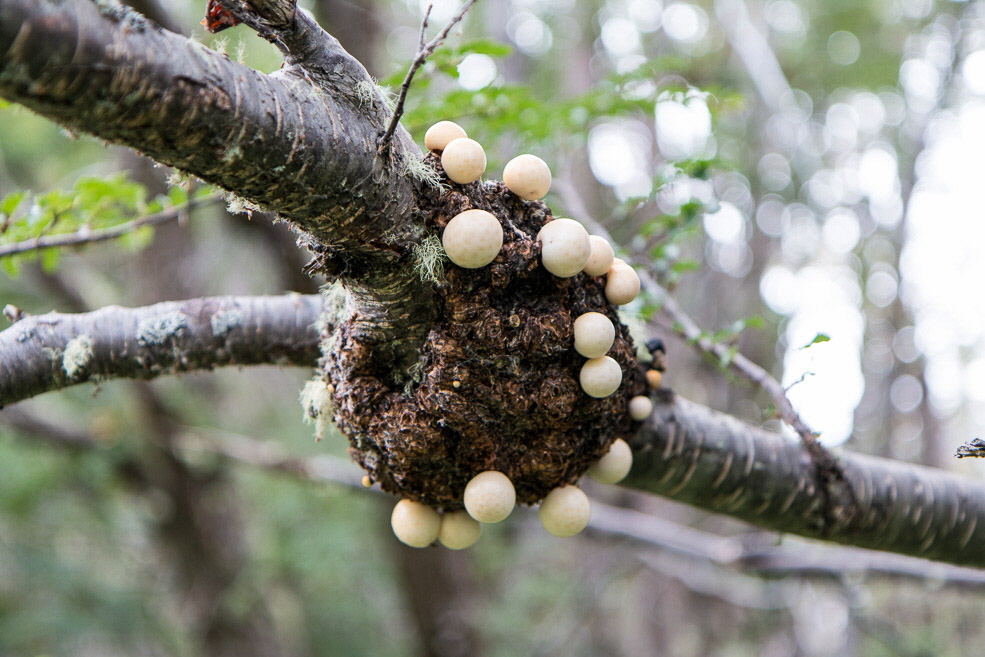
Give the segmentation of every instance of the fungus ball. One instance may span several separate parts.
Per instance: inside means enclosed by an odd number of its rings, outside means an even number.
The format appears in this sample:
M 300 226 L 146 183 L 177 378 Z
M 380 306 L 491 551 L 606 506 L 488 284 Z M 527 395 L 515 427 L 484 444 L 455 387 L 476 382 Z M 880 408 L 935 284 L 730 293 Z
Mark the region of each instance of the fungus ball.
M 603 398 L 612 394 L 619 388 L 622 378 L 622 372 L 618 362 L 608 356 L 602 356 L 597 358 L 589 359 L 583 366 L 580 372 L 580 383 L 583 390 L 589 395 L 596 398 Z
M 449 179 L 456 183 L 465 184 L 477 181 L 486 169 L 486 156 L 482 147 L 478 142 L 467 138 L 457 138 L 446 144 L 441 156 L 441 163 Z
M 567 278 L 575 275 L 583 269 L 590 255 L 590 246 L 589 235 L 583 226 L 575 220 L 564 218 L 553 220 L 542 227 L 537 236 L 537 240 L 542 243 L 541 257 L 543 266 L 551 273 L 558 277 Z
M 440 121 L 429 128 L 425 135 L 425 147 L 431 151 L 443 151 L 450 142 L 456 139 L 468 137 L 465 130 L 455 123 L 451 121 Z
M 447 512 L 442 515 L 438 537 L 439 542 L 449 549 L 458 550 L 470 547 L 478 540 L 481 532 L 481 524 L 475 520 L 464 510 Z
M 545 498 L 539 509 L 539 517 L 542 524 L 549 533 L 559 537 L 568 537 L 576 535 L 586 527 L 590 519 L 591 513 L 591 507 L 588 497 L 577 486 L 568 485 L 563 487 L 552 490 Z
M 482 523 L 490 524 L 499 522 L 509 516 L 515 505 L 515 490 L 513 484 L 505 474 L 497 471 L 485 471 L 472 478 L 466 486 L 464 494 L 464 504 L 469 515 L 474 519 Z
M 640 291 L 640 279 L 634 269 L 623 261 L 616 259 L 607 274 L 605 293 L 609 302 L 615 305 L 625 305 L 634 300 Z
M 624 439 L 616 439 L 612 444 L 607 454 L 589 467 L 587 473 L 590 477 L 603 484 L 614 484 L 624 479 L 631 469 L 633 460 L 632 450 Z
M 594 276 L 600 276 L 606 274 L 612 265 L 614 258 L 614 252 L 612 247 L 606 239 L 595 235 L 590 235 L 590 254 L 587 262 L 584 268 L 585 273 Z
M 504 169 L 503 180 L 508 189 L 521 198 L 529 201 L 541 199 L 546 195 L 550 187 L 552 179 L 550 169 L 542 159 L 532 154 L 522 154 L 509 161 Z
M 391 517 L 391 525 L 395 535 L 403 543 L 412 547 L 422 548 L 428 546 L 438 538 L 441 518 L 435 510 L 423 504 L 407 499 L 402 499 L 394 508 Z
M 587 358 L 597 358 L 606 354 L 612 346 L 615 336 L 615 328 L 611 320 L 602 313 L 594 312 L 589 312 L 581 315 L 574 321 L 574 347 L 578 353 Z
M 629 414 L 632 419 L 636 421 L 643 421 L 653 412 L 653 403 L 649 397 L 644 395 L 640 395 L 632 398 L 629 403 L 628 408 Z
M 447 224 L 442 235 L 442 244 L 450 260 L 455 264 L 463 268 L 472 269 L 483 267 L 491 263 L 499 253 L 503 243 L 503 229 L 498 219 L 488 211 L 473 209 L 458 214 Z
M 662 373 L 657 370 L 651 369 L 646 372 L 646 379 L 648 386 L 652 389 L 656 389 L 660 387 L 662 383 Z

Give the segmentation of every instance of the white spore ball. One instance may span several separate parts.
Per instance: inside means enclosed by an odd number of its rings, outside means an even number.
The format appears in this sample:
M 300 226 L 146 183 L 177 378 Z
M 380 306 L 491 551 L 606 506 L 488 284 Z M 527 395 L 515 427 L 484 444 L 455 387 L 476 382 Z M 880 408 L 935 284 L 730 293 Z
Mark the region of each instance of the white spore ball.
M 653 403 L 649 397 L 644 395 L 640 395 L 632 398 L 629 403 L 628 408 L 629 414 L 632 419 L 636 421 L 642 421 L 649 417 L 653 410 Z
M 509 161 L 503 171 L 503 181 L 509 190 L 524 200 L 537 200 L 543 198 L 549 190 L 552 179 L 550 169 L 542 159 L 532 154 L 522 154 Z
M 440 121 L 429 128 L 425 135 L 425 147 L 431 151 L 443 151 L 448 143 L 456 139 L 463 138 L 467 138 L 467 132 L 457 124 L 451 121 Z
M 395 535 L 403 543 L 412 547 L 422 548 L 428 546 L 438 538 L 441 521 L 439 514 L 433 509 L 421 503 L 406 499 L 402 499 L 394 508 L 391 517 L 391 525 Z
M 564 278 L 574 276 L 584 268 L 590 254 L 590 243 L 588 233 L 580 223 L 572 219 L 563 218 L 553 220 L 542 227 L 537 236 L 537 240 L 542 243 L 542 250 L 541 257 L 543 266 L 551 273 L 556 276 Z
M 606 239 L 599 236 L 590 235 L 590 253 L 588 261 L 584 267 L 584 271 L 591 276 L 600 276 L 606 274 L 612 265 L 614 258 L 614 252 L 612 247 Z
M 464 510 L 447 512 L 441 516 L 441 523 L 438 535 L 439 542 L 446 547 L 455 550 L 464 549 L 473 545 L 478 539 L 481 533 L 481 524 L 475 520 Z
M 559 537 L 568 537 L 576 535 L 586 527 L 591 517 L 591 507 L 588 497 L 577 486 L 568 485 L 563 487 L 552 490 L 545 498 L 539 509 L 539 517 L 542 524 L 549 533 Z
M 614 484 L 624 479 L 631 469 L 633 461 L 632 450 L 624 439 L 616 439 L 612 444 L 607 454 L 598 461 L 590 466 L 587 473 L 590 477 L 603 484 Z
M 611 320 L 602 313 L 594 312 L 581 314 L 574 322 L 574 346 L 577 352 L 587 358 L 597 358 L 606 354 L 613 344 L 615 336 L 615 328 Z
M 625 305 L 634 300 L 640 291 L 640 279 L 634 269 L 623 261 L 616 259 L 607 274 L 605 293 L 609 302 L 615 305 Z
M 580 372 L 580 383 L 583 390 L 589 395 L 596 398 L 603 398 L 612 394 L 618 389 L 622 379 L 622 372 L 618 362 L 608 356 L 602 356 L 597 358 L 589 359 L 583 366 Z
M 442 235 L 442 243 L 446 253 L 453 263 L 463 268 L 472 269 L 483 267 L 491 263 L 499 253 L 503 243 L 503 229 L 498 219 L 492 214 L 483 210 L 473 209 L 461 213 L 452 218 L 446 226 Z
M 482 147 L 478 142 L 467 138 L 457 138 L 446 144 L 441 156 L 441 163 L 449 179 L 456 183 L 465 184 L 477 181 L 486 169 L 486 156 Z
M 515 505 L 515 490 L 513 484 L 505 474 L 497 471 L 485 471 L 472 478 L 466 486 L 464 494 L 464 504 L 469 515 L 474 519 L 482 523 L 490 524 L 499 522 L 509 516 Z

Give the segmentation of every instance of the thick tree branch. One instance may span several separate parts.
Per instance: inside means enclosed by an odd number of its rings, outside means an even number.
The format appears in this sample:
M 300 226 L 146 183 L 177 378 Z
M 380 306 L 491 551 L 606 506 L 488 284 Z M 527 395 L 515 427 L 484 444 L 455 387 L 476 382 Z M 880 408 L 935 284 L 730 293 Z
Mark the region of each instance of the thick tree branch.
M 920 466 L 849 453 L 840 454 L 841 469 L 853 496 L 844 499 L 827 496 L 816 469 L 800 444 L 679 398 L 656 404 L 654 413 L 634 440 L 635 464 L 626 485 L 735 517 L 762 527 L 871 549 L 884 550 L 967 566 L 985 567 L 985 484 L 979 481 Z
M 940 471 L 846 452 L 838 455 L 854 500 L 835 499 L 824 495 L 816 470 L 800 444 L 679 398 L 656 403 L 655 412 L 632 440 L 636 463 L 625 485 L 728 515 L 767 529 L 968 566 L 985 567 L 985 483 Z M 314 366 L 319 358 L 317 324 L 322 306 L 320 297 L 291 295 L 282 297 L 226 297 L 167 303 L 136 309 L 111 307 L 87 314 L 28 316 L 0 334 L 0 403 L 6 404 L 85 381 L 118 378 L 150 379 L 163 375 L 230 364 L 240 365 L 273 363 Z
M 289 295 L 278 297 L 218 297 L 163 303 L 141 308 L 106 307 L 86 314 L 51 314 L 25 317 L 0 334 L 0 408 L 27 398 L 80 383 L 116 378 L 151 379 L 163 375 L 227 365 L 281 364 L 314 366 L 319 356 L 319 333 L 316 326 L 322 307 L 320 296 Z
M 349 285 L 360 328 L 368 341 L 380 345 L 378 358 L 399 370 L 414 362 L 433 310 L 430 290 L 421 284 L 413 270 L 413 247 L 421 237 L 412 181 L 406 173 L 407 162 L 421 154 L 404 129 L 399 129 L 386 156 L 377 156 L 377 140 L 391 114 L 381 93 L 365 70 L 303 11 L 292 12 L 290 20 L 268 20 L 263 29 L 287 53 L 287 67 L 272 75 L 262 74 L 185 38 L 163 30 L 126 8 L 92 0 L 0 0 L 0 94 L 72 129 L 138 149 L 154 159 L 200 177 L 289 220 L 294 227 L 308 234 L 307 245 L 320 254 L 319 264 L 327 275 L 340 277 Z M 385 313 L 381 311 L 380 297 L 386 300 Z

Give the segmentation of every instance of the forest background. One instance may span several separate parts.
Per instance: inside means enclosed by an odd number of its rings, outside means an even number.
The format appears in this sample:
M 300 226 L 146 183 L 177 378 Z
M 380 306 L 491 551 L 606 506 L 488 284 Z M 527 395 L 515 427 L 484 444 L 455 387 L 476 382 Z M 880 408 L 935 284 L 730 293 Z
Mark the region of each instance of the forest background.
M 663 283 L 710 337 L 731 345 L 781 378 L 798 410 L 828 445 L 973 473 L 976 466 L 950 458 L 985 419 L 984 265 L 975 248 L 984 238 L 977 189 L 985 137 L 985 28 L 982 2 L 885 1 L 872 3 L 615 0 L 604 2 L 514 0 L 479 3 L 417 77 L 404 123 L 418 141 L 435 119 L 456 119 L 488 150 L 492 173 L 517 152 L 536 152 L 553 166 L 557 182 L 548 201 L 557 212 L 594 219 Z M 352 488 L 360 471 L 344 462 L 345 442 L 331 430 L 316 444 L 297 401 L 307 369 L 265 368 L 189 375 L 147 383 L 110 382 L 49 394 L 0 413 L 0 654 L 479 655 L 579 654 L 768 655 L 967 655 L 981 642 L 980 577 L 966 571 L 907 565 L 851 550 L 777 538 L 730 520 L 635 492 L 596 489 L 597 523 L 584 537 L 563 542 L 542 534 L 532 513 L 522 513 L 467 552 L 404 549 L 391 536 L 386 518 L 393 500 Z M 110 244 L 3 257 L 2 300 L 30 313 L 85 310 L 221 294 L 312 293 L 324 282 L 301 273 L 306 257 L 285 228 L 207 200 L 211 195 L 128 152 L 68 133 L 16 106 L 4 106 L 0 126 L 0 198 L 31 189 L 40 221 L 59 219 L 46 233 L 75 232 L 95 208 L 107 226 L 170 205 L 195 195 L 202 206 L 154 228 L 143 227 Z M 319 0 L 307 6 L 380 81 L 396 89 L 417 46 L 423 3 Z M 769 398 L 679 340 L 650 298 L 632 309 L 641 336 L 662 335 L 670 352 L 666 385 L 685 397 L 773 429 Z M 244 27 L 209 36 L 199 24 L 203 2 L 131 3 L 159 22 L 266 72 L 280 66 L 280 54 Z M 432 24 L 445 25 L 459 5 L 435 2 Z M 626 524 L 647 524 L 650 540 L 623 535 Z M 9 229 L 3 243 L 23 241 Z

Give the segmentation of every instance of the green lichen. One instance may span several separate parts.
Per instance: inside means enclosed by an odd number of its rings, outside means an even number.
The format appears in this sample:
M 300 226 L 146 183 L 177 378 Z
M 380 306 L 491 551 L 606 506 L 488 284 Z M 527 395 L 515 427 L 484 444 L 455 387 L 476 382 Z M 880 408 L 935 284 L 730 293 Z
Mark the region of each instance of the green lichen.
M 415 260 L 414 269 L 423 282 L 439 283 L 444 275 L 444 261 L 448 258 L 440 240 L 435 234 L 430 234 L 414 247 L 413 252 Z
M 94 357 L 93 345 L 88 336 L 83 335 L 73 338 L 68 342 L 62 355 L 62 366 L 68 377 L 74 380 L 84 373 Z

